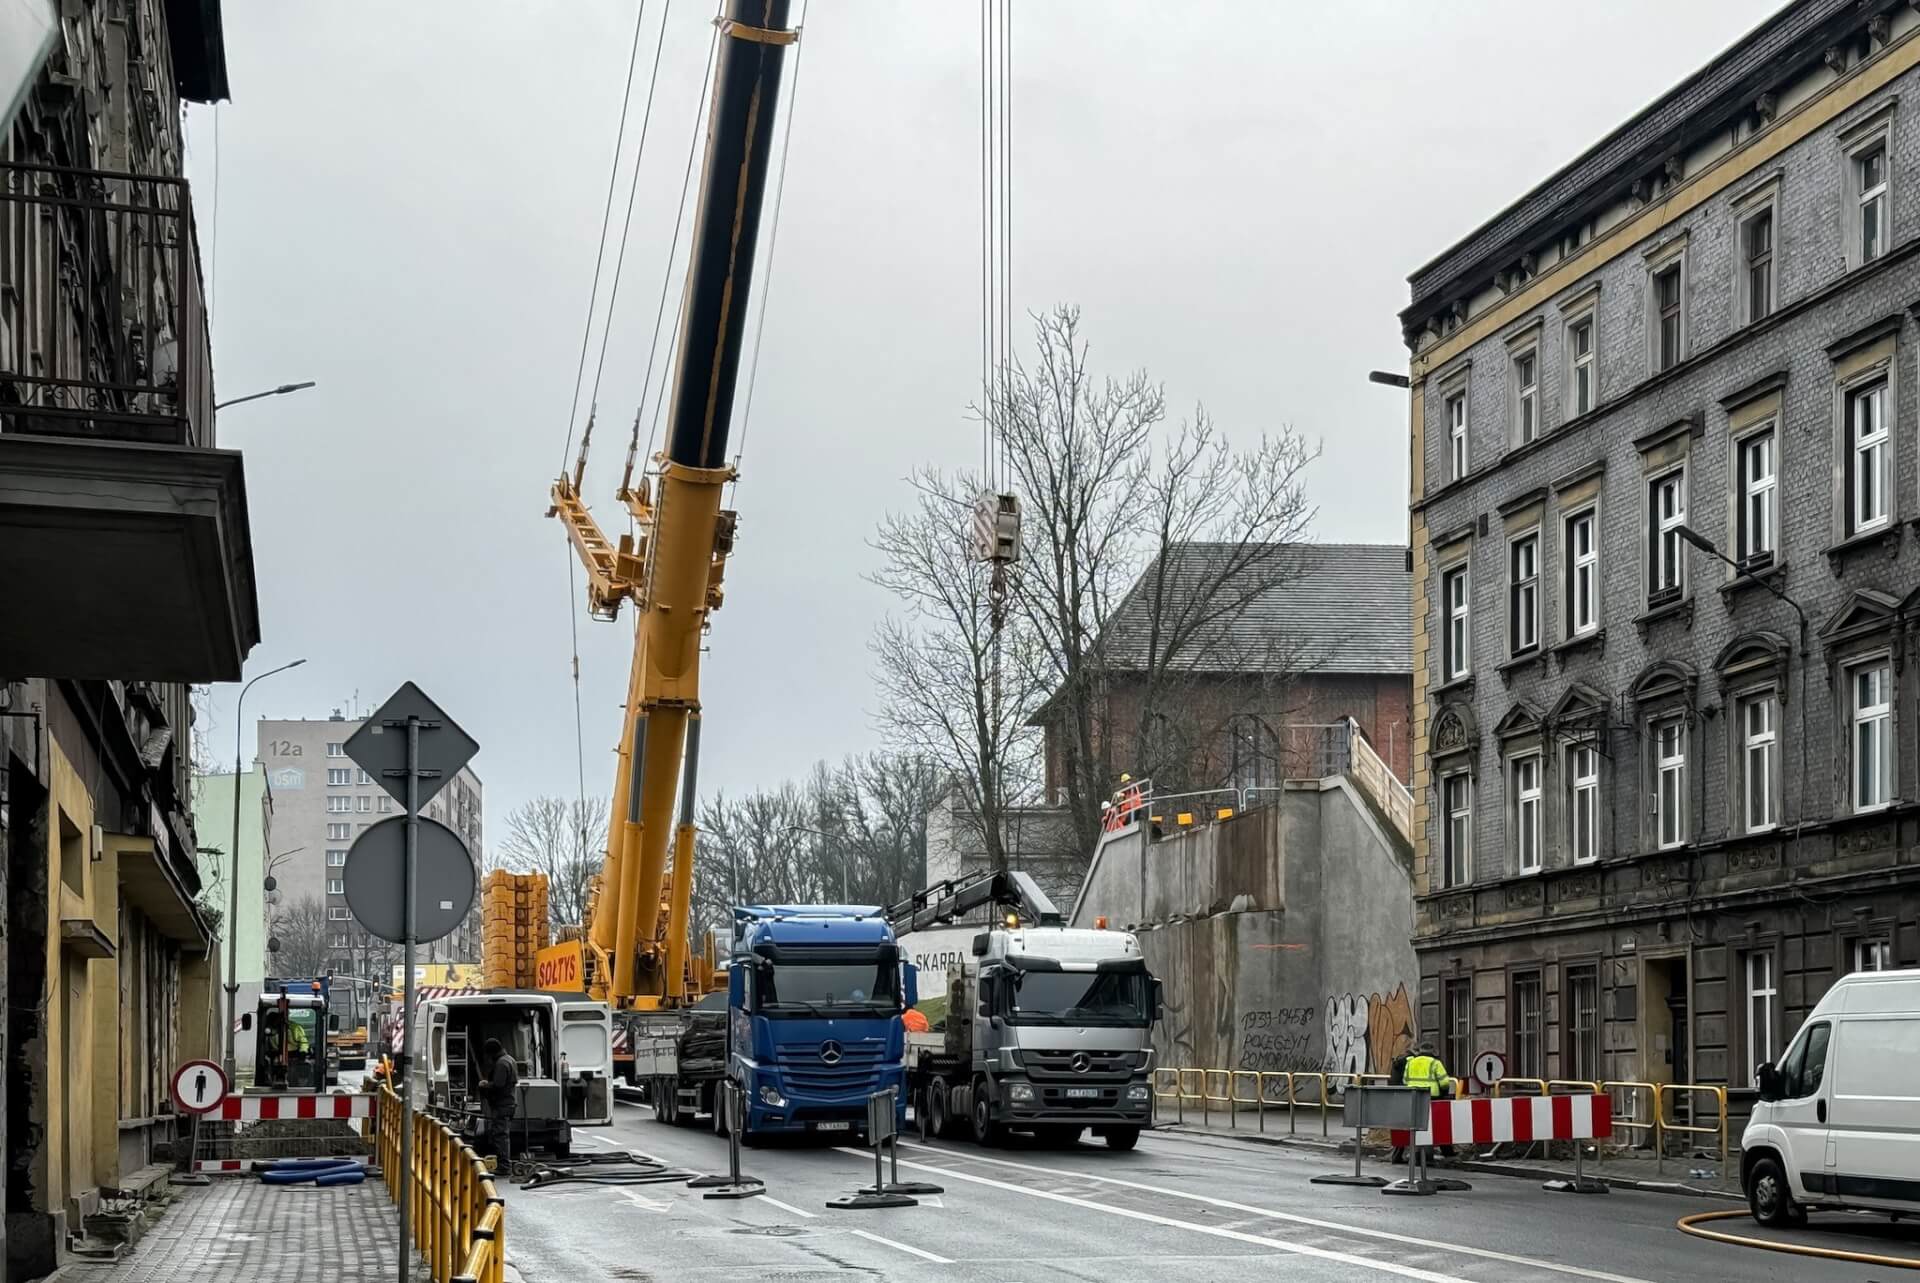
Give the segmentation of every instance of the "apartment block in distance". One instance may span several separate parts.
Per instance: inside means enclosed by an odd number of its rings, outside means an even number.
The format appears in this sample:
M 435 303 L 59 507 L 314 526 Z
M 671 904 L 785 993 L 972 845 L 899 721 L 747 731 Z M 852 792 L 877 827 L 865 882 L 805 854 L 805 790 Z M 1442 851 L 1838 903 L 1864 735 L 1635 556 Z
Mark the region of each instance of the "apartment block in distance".
M 383 787 L 345 755 L 344 744 L 363 724 L 336 711 L 328 719 L 259 720 L 256 748 L 274 798 L 273 833 L 277 854 L 269 855 L 268 872 L 277 881 L 268 906 L 270 929 L 282 939 L 282 955 L 267 965 L 288 973 L 318 968 L 387 984 L 400 957 L 399 947 L 370 936 L 353 916 L 345 898 L 344 869 L 353 840 L 374 823 L 405 811 Z M 482 849 L 482 784 L 472 770 L 463 768 L 421 812 L 453 829 L 463 838 L 478 870 Z M 449 937 L 422 947 L 422 962 L 479 962 L 478 891 L 468 923 Z M 326 925 L 318 942 L 305 918 L 318 905 Z M 313 952 L 294 966 L 288 952 Z
M 1515 1077 L 1727 1085 L 1737 1116 L 1752 1101 L 1756 1064 L 1778 1057 L 1824 991 L 1843 973 L 1920 964 L 1920 547 L 1920 14 L 1904 2 L 1809 0 L 1789 6 L 1414 274 L 1402 325 L 1410 356 L 1419 1018 L 1454 1067 L 1495 1049 Z

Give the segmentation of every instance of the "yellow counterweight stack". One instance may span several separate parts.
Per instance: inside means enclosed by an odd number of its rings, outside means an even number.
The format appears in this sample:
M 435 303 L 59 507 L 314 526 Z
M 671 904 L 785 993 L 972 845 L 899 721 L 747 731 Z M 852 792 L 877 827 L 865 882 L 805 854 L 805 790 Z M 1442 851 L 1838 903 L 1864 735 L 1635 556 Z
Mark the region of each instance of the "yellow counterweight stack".
M 550 944 L 548 885 L 546 875 L 496 870 L 488 874 L 483 890 L 483 972 L 485 985 L 490 988 L 536 988 L 536 954 Z

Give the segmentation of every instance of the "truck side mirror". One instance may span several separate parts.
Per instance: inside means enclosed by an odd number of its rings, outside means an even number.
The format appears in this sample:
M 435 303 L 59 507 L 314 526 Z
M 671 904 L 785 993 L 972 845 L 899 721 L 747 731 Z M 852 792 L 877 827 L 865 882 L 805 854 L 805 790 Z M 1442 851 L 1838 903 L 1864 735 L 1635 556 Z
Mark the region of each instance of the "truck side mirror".
M 971 950 L 974 957 L 985 957 L 989 947 L 989 933 L 977 933 L 973 938 Z
M 728 969 L 728 1002 L 731 1007 L 743 1009 L 746 1005 L 746 977 L 744 968 L 736 966 Z
M 253 1017 L 252 1013 L 243 1013 L 240 1018 L 240 1029 L 243 1031 L 250 1031 L 253 1026 Z
M 1152 1022 L 1157 1023 L 1163 1018 L 1163 983 L 1158 977 L 1150 978 L 1150 1017 Z
M 917 1006 L 919 1001 L 917 973 L 917 967 L 911 963 L 901 963 L 902 976 L 903 1006 L 909 1008 Z
M 1756 1077 L 1759 1099 L 1767 1102 L 1776 1101 L 1783 1098 L 1783 1086 L 1780 1073 L 1772 1062 L 1764 1062 L 1756 1068 Z
M 991 1016 L 997 980 L 984 976 L 979 979 L 978 990 L 978 1014 L 982 1019 Z

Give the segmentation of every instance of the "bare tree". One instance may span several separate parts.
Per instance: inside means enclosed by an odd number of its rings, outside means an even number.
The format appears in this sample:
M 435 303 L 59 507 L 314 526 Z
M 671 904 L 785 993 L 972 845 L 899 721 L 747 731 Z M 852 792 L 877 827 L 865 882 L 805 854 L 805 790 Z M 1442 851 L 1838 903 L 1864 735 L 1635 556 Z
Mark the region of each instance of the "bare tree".
M 1051 693 L 1037 715 L 1053 726 L 1059 776 L 1082 848 L 1090 852 L 1100 833 L 1101 805 L 1115 778 L 1117 750 L 1171 760 L 1181 743 L 1169 730 L 1192 723 L 1192 684 L 1198 675 L 1245 673 L 1258 657 L 1261 668 L 1285 673 L 1288 663 L 1248 654 L 1237 624 L 1253 602 L 1300 573 L 1300 561 L 1283 546 L 1306 538 L 1315 512 L 1304 496 L 1303 472 L 1319 452 L 1288 428 L 1263 435 L 1250 449 L 1231 449 L 1202 409 L 1169 432 L 1163 390 L 1138 371 L 1121 380 L 1091 374 L 1077 308 L 1062 306 L 1035 318 L 1035 365 L 1007 369 L 985 409 L 1022 500 L 1025 547 L 1015 597 L 1019 613 L 1036 635 Z M 1109 689 L 1121 672 L 1138 695 L 1118 717 Z M 1208 556 L 1184 555 L 1203 544 Z
M 326 909 L 319 897 L 308 895 L 290 904 L 274 916 L 270 925 L 270 935 L 280 946 L 269 961 L 269 968 L 276 976 L 293 978 L 319 976 L 327 970 L 329 960 L 333 955 Z
M 549 919 L 554 927 L 584 924 L 590 879 L 601 871 L 606 845 L 609 803 L 604 796 L 570 800 L 541 795 L 522 804 L 508 816 L 505 838 L 493 854 L 498 866 L 515 871 L 542 873 L 548 878 Z
M 869 644 L 882 703 L 875 717 L 891 745 L 912 757 L 937 762 L 963 790 L 970 819 L 993 868 L 1008 867 L 1005 816 L 1037 793 L 1039 739 L 1027 721 L 1042 691 L 1043 653 L 1027 616 L 997 611 L 990 595 L 991 568 L 973 557 L 970 539 L 973 499 L 984 488 L 978 478 L 927 469 L 913 476 L 918 501 L 910 510 L 885 516 L 872 542 L 884 561 L 869 579 L 898 598 L 903 612 L 883 619 Z

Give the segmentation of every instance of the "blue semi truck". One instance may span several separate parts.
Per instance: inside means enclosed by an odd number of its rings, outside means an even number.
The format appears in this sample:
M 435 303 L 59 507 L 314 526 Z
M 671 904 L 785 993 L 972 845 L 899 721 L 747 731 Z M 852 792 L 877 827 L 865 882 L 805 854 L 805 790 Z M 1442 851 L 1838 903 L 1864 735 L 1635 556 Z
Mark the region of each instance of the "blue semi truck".
M 634 1080 L 646 1089 L 658 1122 L 686 1123 L 703 1113 L 722 1131 L 722 1087 L 728 1080 L 740 1085 L 745 1099 L 744 1140 L 811 1133 L 857 1135 L 864 1131 L 868 1098 L 891 1087 L 898 1089 L 899 1126 L 905 1123 L 905 1041 L 901 1013 L 917 1001 L 915 969 L 904 960 L 884 911 L 875 906 L 738 906 L 724 998 L 717 992 L 688 1012 L 648 1013 L 633 1020 Z

